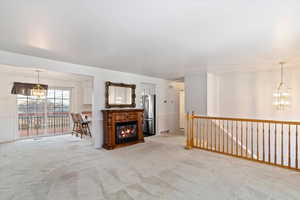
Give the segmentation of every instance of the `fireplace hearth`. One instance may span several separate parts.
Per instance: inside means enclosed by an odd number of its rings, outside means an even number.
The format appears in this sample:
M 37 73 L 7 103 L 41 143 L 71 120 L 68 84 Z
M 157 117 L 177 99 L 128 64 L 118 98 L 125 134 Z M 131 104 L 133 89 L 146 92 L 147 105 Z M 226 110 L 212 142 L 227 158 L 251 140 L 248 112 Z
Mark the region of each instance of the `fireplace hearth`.
M 130 122 L 124 122 L 116 123 L 116 144 L 121 144 L 136 141 L 138 140 L 137 127 L 137 121 L 132 121 Z

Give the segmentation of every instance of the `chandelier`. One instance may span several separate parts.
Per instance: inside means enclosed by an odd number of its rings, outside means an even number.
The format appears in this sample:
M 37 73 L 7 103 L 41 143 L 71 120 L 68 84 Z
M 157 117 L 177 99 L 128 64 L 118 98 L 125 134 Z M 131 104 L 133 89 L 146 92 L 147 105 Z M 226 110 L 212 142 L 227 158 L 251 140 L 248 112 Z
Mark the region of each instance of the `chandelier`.
M 283 62 L 278 63 L 281 65 L 281 80 L 276 90 L 273 94 L 273 98 L 274 98 L 273 104 L 276 108 L 278 110 L 285 110 L 285 109 L 290 107 L 291 105 L 291 100 L 290 102 L 291 94 L 291 90 L 283 80 L 283 64 L 286 64 Z
M 31 90 L 31 95 L 33 96 L 37 96 L 35 97 L 41 98 L 46 96 L 47 90 L 44 86 L 40 84 L 40 80 L 39 73 L 41 72 L 40 70 L 36 70 L 37 74 L 37 84 L 35 84 L 33 88 Z

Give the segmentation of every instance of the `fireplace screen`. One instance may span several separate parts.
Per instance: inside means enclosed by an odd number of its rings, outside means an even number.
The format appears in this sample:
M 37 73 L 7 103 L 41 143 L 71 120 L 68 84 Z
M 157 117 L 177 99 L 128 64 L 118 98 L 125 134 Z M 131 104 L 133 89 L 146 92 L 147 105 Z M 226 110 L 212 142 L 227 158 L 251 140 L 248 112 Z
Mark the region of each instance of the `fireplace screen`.
M 116 123 L 116 144 L 120 144 L 124 143 L 131 142 L 138 140 L 137 126 L 137 122 L 135 121 L 131 121 L 133 122 L 128 122 Z

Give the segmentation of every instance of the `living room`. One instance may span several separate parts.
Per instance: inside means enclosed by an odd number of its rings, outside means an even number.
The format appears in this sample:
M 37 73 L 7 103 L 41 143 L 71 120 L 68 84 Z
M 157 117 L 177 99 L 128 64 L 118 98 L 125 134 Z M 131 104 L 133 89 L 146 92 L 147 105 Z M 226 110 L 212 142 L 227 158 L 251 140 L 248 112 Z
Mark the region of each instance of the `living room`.
M 5 0 L 0 3 L 0 80 L 1 85 L 0 106 L 0 125 L 2 129 L 0 136 L 0 199 L 212 199 L 299 199 L 300 142 L 299 129 L 300 123 L 298 102 L 300 97 L 298 93 L 299 81 L 299 2 L 293 1 L 182 1 L 123 1 L 119 0 L 105 1 L 79 1 L 61 0 L 43 1 L 31 0 L 27 1 Z

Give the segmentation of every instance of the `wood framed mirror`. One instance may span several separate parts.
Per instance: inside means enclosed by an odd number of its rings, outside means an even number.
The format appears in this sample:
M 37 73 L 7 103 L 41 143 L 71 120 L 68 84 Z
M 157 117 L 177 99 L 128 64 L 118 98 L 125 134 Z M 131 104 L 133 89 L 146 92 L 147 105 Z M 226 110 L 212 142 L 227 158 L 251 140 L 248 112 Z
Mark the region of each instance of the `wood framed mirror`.
M 114 82 L 107 81 L 105 84 L 105 107 L 108 108 L 124 108 L 128 107 L 135 108 L 136 104 L 135 101 L 136 95 L 135 93 L 136 85 L 132 84 L 116 83 L 112 83 Z

